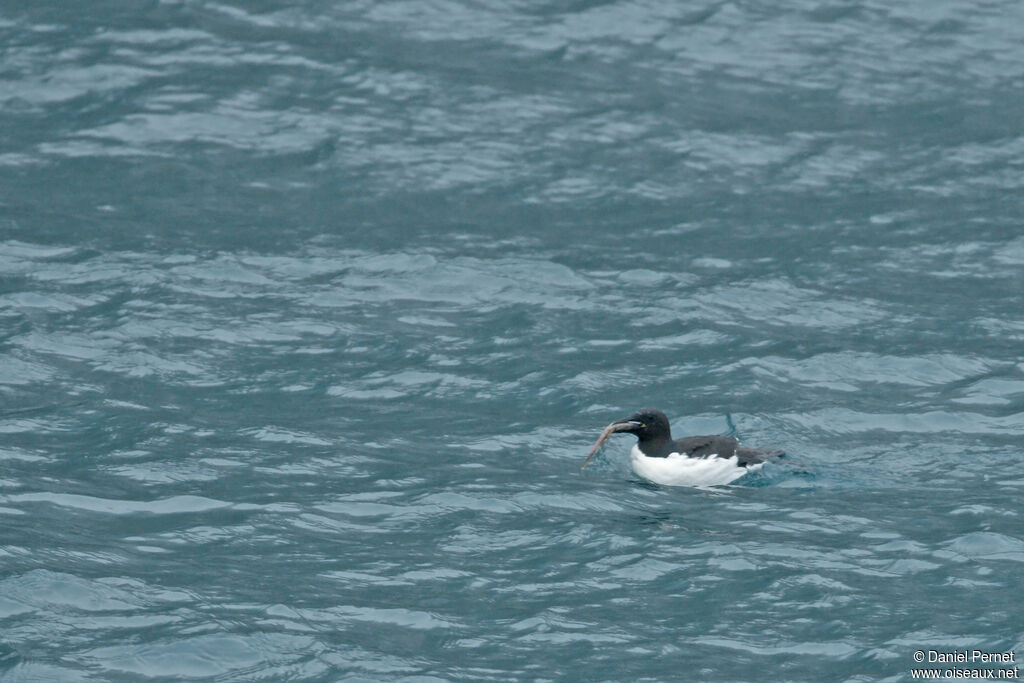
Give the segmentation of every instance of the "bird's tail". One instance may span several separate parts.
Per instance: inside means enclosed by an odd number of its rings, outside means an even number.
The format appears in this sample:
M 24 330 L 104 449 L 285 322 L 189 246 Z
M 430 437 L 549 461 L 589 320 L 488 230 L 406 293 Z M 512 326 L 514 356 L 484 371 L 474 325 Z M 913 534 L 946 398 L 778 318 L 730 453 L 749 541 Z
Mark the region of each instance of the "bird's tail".
M 758 449 L 741 447 L 736 451 L 741 460 L 746 459 L 760 460 L 762 461 L 778 459 L 786 455 L 785 451 L 778 449 Z

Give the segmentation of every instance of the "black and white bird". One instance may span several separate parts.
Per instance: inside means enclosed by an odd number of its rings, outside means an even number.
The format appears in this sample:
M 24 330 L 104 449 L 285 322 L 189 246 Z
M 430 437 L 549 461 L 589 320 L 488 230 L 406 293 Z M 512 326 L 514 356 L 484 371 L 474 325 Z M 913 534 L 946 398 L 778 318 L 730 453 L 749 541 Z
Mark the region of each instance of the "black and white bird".
M 759 470 L 766 461 L 783 456 L 785 452 L 777 449 L 757 449 L 741 447 L 736 438 L 718 435 L 685 437 L 673 440 L 668 419 L 659 409 L 645 408 L 623 419 L 615 421 L 606 427 L 581 468 L 587 465 L 610 435 L 621 432 L 635 435 L 639 439 L 630 452 L 632 469 L 638 475 L 657 484 L 677 486 L 710 486 L 728 484 L 749 472 Z

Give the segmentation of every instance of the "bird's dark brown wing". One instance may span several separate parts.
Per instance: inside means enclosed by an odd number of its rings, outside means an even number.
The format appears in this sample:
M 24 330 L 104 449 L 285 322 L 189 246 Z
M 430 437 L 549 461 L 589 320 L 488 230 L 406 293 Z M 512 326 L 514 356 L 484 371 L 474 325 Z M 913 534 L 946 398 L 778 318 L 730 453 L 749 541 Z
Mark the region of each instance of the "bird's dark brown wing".
M 740 447 L 738 441 L 734 438 L 722 436 L 693 436 L 678 439 L 673 442 L 672 451 L 698 458 L 704 458 L 716 455 L 723 458 L 737 457 L 738 465 L 744 467 L 760 463 L 783 456 L 785 452 L 777 449 L 759 449 Z
M 692 436 L 674 440 L 674 451 L 696 458 L 704 458 L 717 455 L 718 457 L 727 458 L 732 457 L 737 451 L 738 442 L 735 438 L 720 436 Z

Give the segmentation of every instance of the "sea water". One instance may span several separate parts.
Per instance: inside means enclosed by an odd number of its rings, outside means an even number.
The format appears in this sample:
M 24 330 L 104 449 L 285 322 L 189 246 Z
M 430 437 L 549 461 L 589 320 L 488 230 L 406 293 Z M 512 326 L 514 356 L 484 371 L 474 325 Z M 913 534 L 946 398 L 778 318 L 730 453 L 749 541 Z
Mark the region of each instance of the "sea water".
M 1024 6 L 1015 2 L 513 2 L 162 1 L 135 3 L 6 2 L 0 9 L 0 676 L 4 681 L 265 680 L 741 680 L 896 681 L 909 679 L 917 653 L 1023 652 L 1020 587 L 1024 577 L 1024 207 L 1022 203 Z M 647 405 L 665 410 L 677 435 L 731 433 L 750 446 L 786 449 L 787 458 L 729 486 L 703 490 L 649 485 L 629 471 L 630 436 L 613 436 L 585 472 L 578 469 L 604 425 Z

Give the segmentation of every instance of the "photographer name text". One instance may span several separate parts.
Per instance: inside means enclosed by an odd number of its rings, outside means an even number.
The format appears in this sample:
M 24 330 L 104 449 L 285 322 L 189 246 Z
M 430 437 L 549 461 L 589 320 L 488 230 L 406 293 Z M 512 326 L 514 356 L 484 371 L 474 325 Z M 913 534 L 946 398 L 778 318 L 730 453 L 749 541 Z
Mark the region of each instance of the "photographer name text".
M 942 651 L 930 649 L 925 651 L 921 650 L 915 652 L 915 660 L 920 662 L 939 663 L 1015 663 L 1015 651 L 997 652 L 990 652 L 979 650 L 962 650 Z

